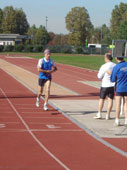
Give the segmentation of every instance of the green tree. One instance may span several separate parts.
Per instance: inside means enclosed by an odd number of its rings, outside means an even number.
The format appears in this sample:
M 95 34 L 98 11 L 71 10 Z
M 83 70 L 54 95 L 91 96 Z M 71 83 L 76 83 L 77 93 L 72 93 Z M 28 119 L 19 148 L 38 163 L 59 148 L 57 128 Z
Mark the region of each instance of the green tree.
M 2 25 L 3 33 L 10 33 L 25 34 L 27 31 L 29 27 L 29 25 L 27 21 L 26 16 L 22 9 L 15 9 L 11 6 L 8 6 L 4 8 L 3 11 L 3 20 Z
M 21 8 L 20 9 L 16 9 L 15 12 L 15 18 L 16 28 L 15 32 L 21 34 L 22 35 L 27 33 L 25 32 L 27 32 L 29 27 L 29 23 L 28 22 L 25 14 Z
M 3 12 L 1 8 L 0 10 L 0 33 L 4 32 L 3 31 L 2 27 L 3 17 Z
M 31 44 L 37 44 L 35 38 L 35 34 L 36 36 L 37 29 L 35 25 L 31 25 L 33 26 L 29 27 L 27 34 L 27 35 L 31 36 Z
M 117 4 L 115 7 L 112 12 L 111 21 L 110 20 L 111 24 L 111 32 L 114 39 L 118 39 L 122 28 L 123 29 L 124 29 L 124 27 L 120 25 L 125 25 L 125 22 L 123 21 L 127 21 L 127 3 L 120 3 L 119 7 Z M 121 31 L 123 32 L 125 31 Z
M 66 28 L 70 31 L 69 38 L 69 43 L 72 45 L 80 45 L 85 46 L 85 41 L 88 36 L 89 36 L 90 32 L 90 31 L 93 27 L 92 22 L 91 24 L 90 18 L 88 12 L 85 8 L 86 7 L 75 7 L 73 8 L 72 8 L 70 12 L 67 15 L 65 19 L 66 24 Z
M 50 38 L 48 33 L 45 27 L 41 25 L 37 30 L 35 36 L 34 35 L 34 39 L 36 43 L 36 44 L 45 45 L 48 43 Z
M 13 7 L 11 6 L 9 7 L 5 7 L 3 10 L 3 22 L 2 23 L 3 33 L 15 33 L 16 28 L 15 17 L 15 12 Z
M 116 35 L 118 40 L 119 39 L 127 40 L 127 21 L 124 20 L 120 25 L 118 28 L 118 31 Z

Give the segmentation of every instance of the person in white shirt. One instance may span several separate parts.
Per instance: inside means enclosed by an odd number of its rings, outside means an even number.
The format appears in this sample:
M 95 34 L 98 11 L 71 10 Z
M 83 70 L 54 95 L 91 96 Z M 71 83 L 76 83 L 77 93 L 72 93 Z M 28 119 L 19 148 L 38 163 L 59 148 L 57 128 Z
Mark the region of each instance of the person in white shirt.
M 106 53 L 104 58 L 106 63 L 101 66 L 97 75 L 98 78 L 102 80 L 102 82 L 100 90 L 100 97 L 99 101 L 98 112 L 94 118 L 99 119 L 103 118 L 101 113 L 104 105 L 104 100 L 105 102 L 106 97 L 108 97 L 108 103 L 106 116 L 106 120 L 110 119 L 110 113 L 113 105 L 114 91 L 114 87 L 115 83 L 112 83 L 110 79 L 111 75 L 109 73 L 108 75 L 108 70 L 111 70 L 111 72 L 116 64 L 112 62 L 112 55 L 110 53 Z

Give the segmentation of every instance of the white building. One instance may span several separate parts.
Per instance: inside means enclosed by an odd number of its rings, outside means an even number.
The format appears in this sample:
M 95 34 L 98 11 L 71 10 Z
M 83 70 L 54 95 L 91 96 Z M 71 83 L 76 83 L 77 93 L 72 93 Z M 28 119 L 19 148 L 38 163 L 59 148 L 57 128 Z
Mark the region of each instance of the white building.
M 5 45 L 3 46 L 9 45 L 13 45 L 14 46 L 18 44 L 23 43 L 23 45 L 26 40 L 30 40 L 31 38 L 25 35 L 15 34 L 0 34 L 0 45 Z

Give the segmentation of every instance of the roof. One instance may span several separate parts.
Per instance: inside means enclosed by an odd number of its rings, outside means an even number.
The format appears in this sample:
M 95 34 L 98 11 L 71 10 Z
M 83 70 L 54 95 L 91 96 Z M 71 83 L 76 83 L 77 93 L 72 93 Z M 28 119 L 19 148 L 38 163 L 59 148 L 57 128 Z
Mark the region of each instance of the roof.
M 2 38 L 7 39 L 9 38 L 14 39 L 18 39 L 16 38 L 21 39 L 30 39 L 30 36 L 17 34 L 0 34 L 0 39 L 4 39 Z

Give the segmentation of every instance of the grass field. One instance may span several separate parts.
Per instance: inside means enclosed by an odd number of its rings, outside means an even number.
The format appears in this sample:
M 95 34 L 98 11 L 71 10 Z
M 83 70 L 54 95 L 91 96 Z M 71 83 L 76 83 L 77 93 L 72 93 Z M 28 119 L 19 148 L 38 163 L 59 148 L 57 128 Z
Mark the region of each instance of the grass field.
M 74 55 L 70 54 L 60 54 L 52 53 L 51 56 L 51 58 L 53 58 L 55 62 L 65 64 L 76 66 L 80 67 L 94 70 L 98 70 L 103 63 L 104 65 L 104 54 L 103 56 L 101 55 L 99 56 L 95 55 L 97 56 L 89 55 L 90 56 L 85 55 L 73 54 Z M 40 58 L 44 55 L 42 54 L 35 55 L 37 54 L 33 55 L 32 56 L 32 57 L 36 58 Z M 112 61 L 116 62 L 115 59 Z

